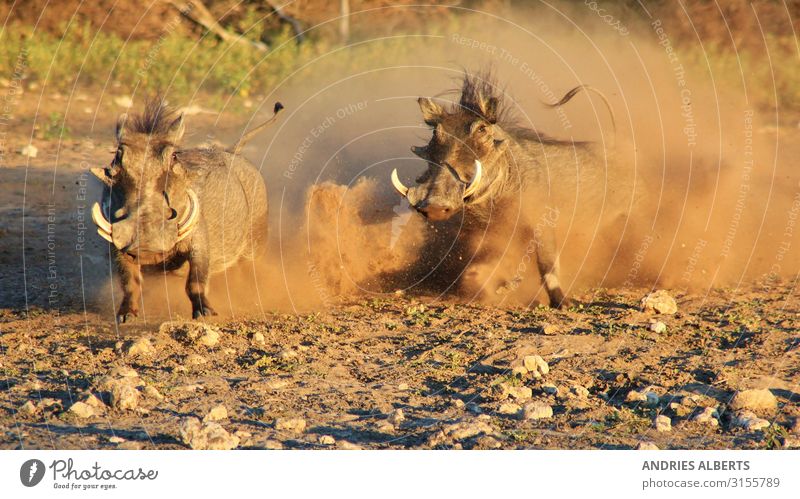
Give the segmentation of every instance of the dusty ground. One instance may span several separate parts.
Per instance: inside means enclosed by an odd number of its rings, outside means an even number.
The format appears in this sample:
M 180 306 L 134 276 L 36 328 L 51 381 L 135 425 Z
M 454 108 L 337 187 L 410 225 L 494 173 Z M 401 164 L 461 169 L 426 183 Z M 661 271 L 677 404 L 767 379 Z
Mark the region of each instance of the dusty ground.
M 706 295 L 670 290 L 678 304 L 678 314 L 657 316 L 642 313 L 638 304 L 646 289 L 589 290 L 575 297 L 581 305 L 569 310 L 495 308 L 417 296 L 357 300 L 320 312 L 298 314 L 272 311 L 209 321 L 207 330 L 183 321 L 189 310 L 179 293 L 174 314 L 153 316 L 118 328 L 110 321 L 110 304 L 103 305 L 109 270 L 89 222 L 84 234 L 78 228 L 97 186 L 79 176 L 86 166 L 107 161 L 113 113 L 100 113 L 109 119 L 87 132 L 87 122 L 73 124 L 74 139 L 36 138 L 39 155 L 31 160 L 14 153 L 28 138 L 11 134 L 2 176 L 0 221 L 0 448 L 187 448 L 186 416 L 202 419 L 217 405 L 217 442 L 222 447 L 261 448 L 632 448 L 649 441 L 661 448 L 767 448 L 796 445 L 800 412 L 800 304 L 795 281 L 769 286 L 756 282 L 737 290 L 718 289 Z M 777 399 L 777 408 L 750 407 L 767 424 L 744 427 L 736 410 L 728 407 L 736 391 L 767 387 Z M 529 355 L 540 355 L 550 368 L 542 378 L 515 368 Z M 672 431 L 657 431 L 653 422 L 659 414 L 671 418 Z M 693 420 L 706 406 L 718 410 L 711 423 Z M 651 320 L 663 321 L 667 331 L 652 331 Z M 547 417 L 547 405 L 553 417 L 530 418 L 538 409 Z M 193 340 L 193 330 L 208 336 Z

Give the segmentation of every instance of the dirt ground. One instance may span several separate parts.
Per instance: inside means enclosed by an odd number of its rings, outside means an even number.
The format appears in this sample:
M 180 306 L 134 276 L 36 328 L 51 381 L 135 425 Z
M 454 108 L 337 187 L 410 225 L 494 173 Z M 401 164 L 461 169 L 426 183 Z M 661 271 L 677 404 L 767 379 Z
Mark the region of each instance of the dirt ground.
M 676 314 L 655 315 L 641 311 L 640 301 L 650 289 L 588 289 L 575 295 L 578 305 L 568 310 L 483 306 L 435 296 L 405 295 L 357 298 L 316 310 L 295 312 L 281 303 L 257 313 L 225 313 L 200 325 L 187 320 L 188 304 L 180 291 L 166 297 L 176 305 L 120 327 L 113 324 L 108 260 L 88 218 L 88 208 L 97 195 L 98 184 L 84 175 L 86 167 L 107 161 L 114 113 L 95 123 L 91 114 L 71 125 L 73 138 L 37 137 L 38 156 L 31 160 L 15 152 L 29 139 L 22 133 L 8 135 L 0 201 L 0 448 L 99 449 L 228 448 L 564 448 L 628 449 L 651 443 L 660 448 L 783 448 L 797 446 L 800 412 L 800 302 L 795 281 L 748 283 L 738 289 L 716 289 L 706 294 L 669 290 L 679 307 Z M 777 399 L 743 404 L 732 399 L 739 392 L 766 388 Z M 207 443 L 186 428 L 190 417 L 207 421 L 195 434 L 207 431 Z M 198 114 L 194 122 L 208 125 L 213 118 Z M 65 104 L 60 96 L 41 111 Z M 34 110 L 20 109 L 22 125 Z

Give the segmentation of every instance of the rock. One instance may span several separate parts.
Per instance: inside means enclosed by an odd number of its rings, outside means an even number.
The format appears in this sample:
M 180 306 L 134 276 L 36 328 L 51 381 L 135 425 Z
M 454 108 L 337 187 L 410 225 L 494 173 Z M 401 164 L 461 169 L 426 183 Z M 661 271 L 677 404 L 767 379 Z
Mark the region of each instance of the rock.
M 503 382 L 496 385 L 492 388 L 494 396 L 501 400 L 512 398 L 519 400 L 526 400 L 532 398 L 532 391 L 529 387 L 521 386 L 513 386 L 508 383 Z
M 649 294 L 641 300 L 641 305 L 644 312 L 662 314 L 675 314 L 677 311 L 677 305 L 673 297 L 665 290 L 659 290 Z
M 529 371 L 526 367 L 520 364 L 512 366 L 512 374 L 523 376 L 527 375 Z
M 441 432 L 445 439 L 457 440 L 461 440 L 474 437 L 482 434 L 489 435 L 494 433 L 493 428 L 484 420 L 477 419 L 471 420 L 467 420 L 451 424 L 445 427 Z
M 643 402 L 647 405 L 652 407 L 657 406 L 660 400 L 659 396 L 654 392 L 650 391 L 646 390 L 631 390 L 626 396 L 626 402 L 633 403 Z
M 286 430 L 291 431 L 297 433 L 301 433 L 305 430 L 306 426 L 306 421 L 301 418 L 277 418 L 275 421 L 274 426 L 276 430 Z
M 113 99 L 114 104 L 120 107 L 125 108 L 131 108 L 133 105 L 133 99 L 129 96 L 118 96 Z
M 198 322 L 170 321 L 161 324 L 159 331 L 163 334 L 170 335 L 178 341 L 190 345 L 201 345 L 210 348 L 218 344 L 220 337 L 220 333 L 213 327 L 207 324 Z
M 402 423 L 405 419 L 404 413 L 403 413 L 402 409 L 397 409 L 391 413 L 387 419 L 390 423 L 394 425 L 398 425 Z
M 549 373 L 549 367 L 547 363 L 541 356 L 537 355 L 530 355 L 523 358 L 523 366 L 537 378 L 539 378 Z
M 406 383 L 400 383 L 397 387 L 398 390 L 401 391 L 405 391 L 409 390 L 409 385 Z
M 118 436 L 113 436 L 108 439 L 108 441 L 111 443 L 119 444 L 127 441 L 123 438 Z
M 18 414 L 25 416 L 30 416 L 35 414 L 39 411 L 35 404 L 31 400 L 27 400 L 18 410 Z
M 392 424 L 387 422 L 383 422 L 385 423 L 381 424 L 377 427 L 378 431 L 382 432 L 383 433 L 393 433 L 395 430 L 395 426 Z
M 660 450 L 657 445 L 651 442 L 646 442 L 642 441 L 637 445 L 636 450 Z
M 671 420 L 668 416 L 664 415 L 658 415 L 654 420 L 654 428 L 659 432 L 670 432 L 672 429 L 672 424 Z
M 102 400 L 101 400 L 93 394 L 89 393 L 84 399 L 83 402 L 92 407 L 101 411 L 105 411 L 106 407 Z
M 476 442 L 479 447 L 487 449 L 497 449 L 501 447 L 502 443 L 494 437 L 486 435 L 488 436 L 482 436 L 477 439 Z
M 344 440 L 340 440 L 335 443 L 338 450 L 360 450 L 363 448 L 362 447 L 356 444 Z
M 208 362 L 206 358 L 200 355 L 196 354 L 189 354 L 185 360 L 185 364 L 191 366 L 197 366 L 202 365 Z
M 570 389 L 570 395 L 575 397 L 584 399 L 589 397 L 589 390 L 581 385 L 573 385 Z
M 281 450 L 285 447 L 283 445 L 280 441 L 273 439 L 265 439 L 257 444 L 257 447 L 268 450 Z
M 466 410 L 474 414 L 480 414 L 483 412 L 482 408 L 476 403 L 474 402 L 470 402 L 465 405 Z
M 141 337 L 134 340 L 129 340 L 123 344 L 122 349 L 123 354 L 129 356 L 136 356 L 141 355 L 143 356 L 152 354 L 155 350 L 149 338 L 145 337 Z
M 208 414 L 204 417 L 203 422 L 216 421 L 224 420 L 228 418 L 228 413 L 227 409 L 224 405 L 220 404 L 220 405 L 215 406 L 209 410 Z
M 501 414 L 517 416 L 521 410 L 521 408 L 518 404 L 512 403 L 505 403 L 500 406 L 498 412 Z
M 717 410 L 711 407 L 706 407 L 692 418 L 693 422 L 709 424 L 713 426 L 719 426 L 719 414 Z
M 546 394 L 555 396 L 558 395 L 559 390 L 557 386 L 552 384 L 544 384 L 541 386 L 541 390 Z
M 148 385 L 144 387 L 143 392 L 145 396 L 161 401 L 164 400 L 164 396 L 153 386 Z
M 38 149 L 34 146 L 31 144 L 29 144 L 25 146 L 20 150 L 20 154 L 26 157 L 31 158 L 36 158 L 38 154 Z
M 323 435 L 319 437 L 319 443 L 322 445 L 331 446 L 329 445 L 333 445 L 337 442 L 336 441 L 333 436 L 327 435 Z
M 528 420 L 535 420 L 551 418 L 553 415 L 553 410 L 551 406 L 547 404 L 539 402 L 534 402 L 525 405 L 523 409 L 523 419 Z
M 741 411 L 735 415 L 732 421 L 734 425 L 743 428 L 748 431 L 756 431 L 766 429 L 771 424 L 768 420 L 760 418 L 750 411 Z
M 650 330 L 654 332 L 659 334 L 663 333 L 667 331 L 667 325 L 660 321 L 656 321 L 650 324 Z
M 125 381 L 119 381 L 112 385 L 110 392 L 110 400 L 111 404 L 115 409 L 122 410 L 134 409 L 137 407 L 139 400 L 139 391 L 131 384 Z
M 92 417 L 96 415 L 94 408 L 86 403 L 78 401 L 71 405 L 68 411 L 72 414 L 80 418 L 87 418 Z
M 773 413 L 777 408 L 777 399 L 769 389 L 752 389 L 737 392 L 734 396 L 729 405 L 732 410 L 747 410 L 763 414 Z
M 541 332 L 545 335 L 554 335 L 558 334 L 559 331 L 557 326 L 550 324 L 542 324 L 541 327 Z
M 465 408 L 466 405 L 464 401 L 460 399 L 456 398 L 452 400 L 452 405 L 456 408 L 461 409 Z
M 257 333 L 254 333 L 252 339 L 254 343 L 261 345 L 265 344 L 265 338 L 263 334 L 259 332 L 255 332 Z
M 693 410 L 692 408 L 688 407 L 682 403 L 674 402 L 669 403 L 669 407 L 677 417 L 684 417 L 690 414 Z
M 188 417 L 182 419 L 179 424 L 180 440 L 194 450 L 228 450 L 236 448 L 239 444 L 239 437 L 232 435 L 225 430 L 222 426 L 215 422 L 201 423 L 196 417 Z

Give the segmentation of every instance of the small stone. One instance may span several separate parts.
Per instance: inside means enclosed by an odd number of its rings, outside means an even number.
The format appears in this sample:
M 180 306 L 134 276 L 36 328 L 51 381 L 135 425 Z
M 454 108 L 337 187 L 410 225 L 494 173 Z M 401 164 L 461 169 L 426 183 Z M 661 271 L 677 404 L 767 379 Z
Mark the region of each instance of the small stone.
M 30 400 L 28 400 L 17 410 L 20 415 L 28 416 L 35 415 L 38 410 L 35 404 Z
M 547 363 L 541 356 L 537 355 L 531 355 L 524 357 L 523 362 L 524 367 L 529 371 L 534 374 L 534 377 L 538 378 L 549 373 L 549 367 Z
M 734 416 L 733 421 L 734 425 L 745 429 L 748 431 L 756 431 L 766 429 L 771 424 L 768 420 L 760 418 L 750 411 L 741 411 Z
M 401 424 L 405 419 L 404 413 L 403 413 L 402 409 L 397 409 L 392 412 L 389 416 L 387 420 L 392 424 L 397 425 Z
M 650 330 L 654 332 L 659 334 L 663 333 L 667 331 L 667 325 L 660 321 L 656 321 L 656 322 L 650 324 Z
M 218 344 L 220 337 L 220 333 L 213 327 L 205 323 L 176 321 L 169 321 L 161 324 L 158 332 L 171 336 L 182 343 L 192 345 L 201 345 L 210 348 Z
M 669 407 L 677 417 L 684 417 L 688 415 L 692 412 L 692 408 L 688 407 L 682 403 L 674 402 L 669 403 Z
M 550 324 L 542 324 L 541 329 L 542 333 L 546 335 L 554 335 L 558 334 L 559 331 L 557 326 Z
M 36 158 L 38 154 L 38 149 L 34 146 L 31 144 L 29 144 L 25 146 L 20 150 L 20 154 L 26 157 L 31 158 Z
M 758 413 L 773 413 L 777 408 L 777 399 L 769 389 L 752 389 L 737 392 L 728 406 L 733 410 L 749 410 Z
M 672 424 L 671 420 L 668 416 L 664 415 L 658 415 L 654 420 L 654 428 L 659 432 L 670 432 L 672 429 Z
M 228 413 L 227 409 L 224 405 L 220 404 L 211 408 L 207 415 L 203 419 L 204 422 L 214 421 L 218 421 L 223 420 L 228 418 Z
M 70 413 L 80 418 L 88 418 L 96 415 L 95 410 L 93 407 L 83 402 L 78 401 L 72 404 L 69 409 Z
M 274 426 L 276 430 L 286 430 L 297 433 L 301 433 L 305 430 L 306 426 L 306 421 L 301 418 L 277 418 L 275 421 Z
M 127 441 L 123 438 L 118 436 L 113 436 L 108 439 L 108 441 L 111 443 L 119 444 Z
M 553 395 L 553 396 L 557 395 L 559 391 L 557 386 L 553 384 L 542 384 L 541 388 L 543 392 L 549 395 Z
M 232 435 L 225 430 L 222 426 L 215 422 L 201 423 L 196 417 L 188 417 L 181 420 L 179 426 L 180 440 L 191 448 L 197 450 L 228 450 L 236 448 L 239 444 L 239 437 Z
M 385 423 L 381 424 L 377 427 L 378 431 L 382 432 L 383 433 L 393 433 L 395 430 L 395 426 L 392 424 L 387 422 L 383 422 Z
M 651 442 L 646 442 L 642 441 L 637 445 L 636 450 L 660 450 L 657 445 Z
M 113 407 L 120 410 L 133 409 L 137 407 L 139 400 L 139 391 L 129 383 L 124 381 L 119 381 L 113 385 L 110 391 L 110 402 Z
M 583 399 L 588 398 L 589 394 L 589 390 L 581 385 L 573 385 L 570 389 L 570 395 L 579 398 Z
M 662 314 L 675 314 L 677 311 L 677 305 L 673 297 L 665 290 L 659 290 L 649 294 L 642 299 L 641 305 L 644 312 Z
M 263 334 L 259 332 L 255 332 L 257 333 L 254 333 L 252 339 L 254 343 L 261 345 L 265 344 L 265 338 Z
M 201 355 L 195 354 L 191 354 L 186 357 L 185 363 L 186 365 L 195 366 L 202 365 L 207 363 L 207 359 Z
M 660 401 L 660 397 L 656 393 L 652 392 L 647 392 L 646 395 L 646 402 L 645 400 L 646 405 L 651 406 L 649 407 L 654 407 L 658 405 Z
M 453 406 L 459 409 L 461 409 L 465 408 L 466 405 L 464 401 L 456 398 L 457 399 L 453 399 L 452 402 Z
M 692 418 L 692 421 L 699 423 L 704 423 L 709 424 L 713 426 L 719 426 L 719 413 L 715 408 L 711 407 L 706 407 L 699 413 Z
M 363 448 L 362 447 L 358 445 L 345 440 L 340 440 L 336 442 L 336 447 L 341 450 L 360 450 Z
M 145 396 L 161 401 L 164 400 L 164 396 L 153 386 L 148 385 L 144 387 L 143 392 Z
M 633 403 L 639 402 L 643 402 L 647 401 L 645 391 L 632 390 L 627 393 L 626 398 L 626 402 Z
M 281 450 L 285 447 L 283 445 L 280 441 L 273 439 L 266 439 L 258 444 L 258 447 L 268 450 Z
M 331 446 L 329 445 L 333 445 L 337 442 L 336 441 L 333 436 L 327 435 L 323 435 L 319 437 L 319 443 L 322 445 Z
M 401 391 L 408 391 L 409 389 L 409 385 L 406 383 L 400 383 L 397 387 L 398 390 Z
M 467 411 L 474 414 L 481 414 L 483 411 L 479 405 L 474 402 L 470 402 L 465 405 Z
M 502 443 L 497 439 L 492 436 L 486 435 L 479 437 L 476 441 L 477 445 L 482 448 L 489 449 L 497 449 L 502 447 Z
M 528 370 L 525 366 L 521 365 L 514 365 L 516 366 L 512 366 L 512 374 L 523 376 L 527 375 L 529 371 Z
M 122 347 L 122 351 L 126 356 L 151 355 L 155 350 L 149 338 L 145 337 L 141 337 L 136 339 L 125 342 Z
M 96 409 L 99 409 L 103 411 L 106 409 L 106 405 L 97 397 L 93 394 L 89 393 L 84 399 L 83 402 L 92 407 Z
M 535 420 L 551 418 L 553 415 L 553 410 L 551 406 L 547 404 L 539 402 L 534 402 L 525 405 L 523 409 L 523 418 L 526 420 Z
M 501 414 L 517 416 L 521 410 L 521 408 L 518 404 L 512 403 L 505 403 L 500 406 L 498 412 Z

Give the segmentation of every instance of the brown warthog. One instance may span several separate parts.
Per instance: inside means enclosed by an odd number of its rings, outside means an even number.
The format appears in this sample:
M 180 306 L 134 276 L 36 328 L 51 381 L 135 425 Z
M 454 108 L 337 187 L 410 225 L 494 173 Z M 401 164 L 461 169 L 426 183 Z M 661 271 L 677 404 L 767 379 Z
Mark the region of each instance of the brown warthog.
M 569 303 L 559 283 L 559 257 L 555 235 L 558 208 L 551 202 L 551 184 L 557 182 L 558 168 L 584 166 L 588 162 L 598 163 L 599 156 L 590 143 L 552 139 L 518 124 L 489 73 L 464 74 L 458 105 L 442 105 L 429 98 L 418 98 L 425 123 L 434 130 L 427 146 L 412 148 L 413 153 L 427 161 L 427 168 L 412 187 L 405 187 L 394 170 L 391 178 L 393 185 L 415 210 L 433 222 L 446 220 L 463 211 L 464 220 L 460 237 L 466 238 L 475 233 L 470 228 L 486 230 L 514 231 L 516 243 L 535 248 L 538 268 L 552 307 L 562 307 Z M 489 262 L 494 256 L 489 248 L 476 254 L 471 265 L 463 274 L 461 287 L 468 292 L 482 289 L 487 276 L 481 269 L 492 272 Z M 556 106 L 564 104 L 582 89 L 597 91 L 590 87 L 580 86 L 567 93 Z
M 130 116 L 124 114 L 119 117 L 116 130 L 117 146 L 116 155 L 108 167 L 91 170 L 105 184 L 101 202 L 93 205 L 92 217 L 98 228 L 98 234 L 110 243 L 124 292 L 116 319 L 121 323 L 138 314 L 141 298 L 142 270 L 164 272 L 176 270 L 188 262 L 187 294 L 191 302 L 193 318 L 216 314 L 207 297 L 209 276 L 235 264 L 241 258 L 254 258 L 266 241 L 268 204 L 263 178 L 253 165 L 238 154 L 242 146 L 265 126 L 273 122 L 282 105 L 276 102 L 273 118 L 246 134 L 233 146 L 224 150 L 215 147 L 182 149 L 180 143 L 185 130 L 183 116 L 170 109 L 158 98 L 147 103 L 143 114 Z

